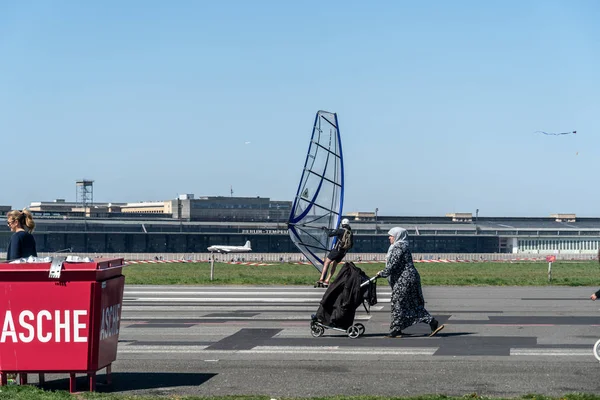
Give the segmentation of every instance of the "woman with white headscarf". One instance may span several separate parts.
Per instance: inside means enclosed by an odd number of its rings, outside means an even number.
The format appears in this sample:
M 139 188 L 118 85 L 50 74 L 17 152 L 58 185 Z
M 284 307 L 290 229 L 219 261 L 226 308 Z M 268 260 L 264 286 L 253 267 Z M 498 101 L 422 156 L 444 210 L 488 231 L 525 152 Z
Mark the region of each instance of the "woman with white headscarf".
M 387 277 L 392 287 L 391 304 L 391 319 L 390 332 L 386 337 L 402 337 L 402 330 L 419 322 L 429 323 L 431 330 L 431 337 L 444 328 L 439 322 L 428 313 L 424 306 L 425 303 L 422 292 L 420 276 L 413 263 L 411 251 L 408 247 L 408 233 L 404 228 L 394 227 L 388 233 L 390 244 L 386 258 L 386 268 L 379 272 L 377 276 Z

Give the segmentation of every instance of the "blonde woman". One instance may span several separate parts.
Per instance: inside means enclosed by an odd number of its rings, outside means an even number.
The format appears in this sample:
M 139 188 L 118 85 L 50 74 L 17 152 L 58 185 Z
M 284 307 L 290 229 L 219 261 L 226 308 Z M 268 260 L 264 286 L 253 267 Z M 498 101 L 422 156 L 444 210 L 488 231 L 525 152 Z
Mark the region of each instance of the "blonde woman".
M 25 210 L 13 210 L 7 213 L 7 224 L 13 234 L 8 245 L 7 260 L 10 261 L 31 256 L 37 257 L 36 242 L 31 232 L 34 230 L 35 226 L 32 215 L 29 210 L 23 209 Z

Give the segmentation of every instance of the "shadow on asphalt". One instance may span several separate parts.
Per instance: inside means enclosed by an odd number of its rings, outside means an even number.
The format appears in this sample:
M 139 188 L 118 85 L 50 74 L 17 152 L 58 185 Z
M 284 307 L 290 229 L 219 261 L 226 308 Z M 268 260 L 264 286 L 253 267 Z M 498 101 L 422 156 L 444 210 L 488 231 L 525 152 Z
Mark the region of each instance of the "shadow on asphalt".
M 458 336 L 466 336 L 473 335 L 473 332 L 450 332 L 446 333 L 442 332 L 438 332 L 433 338 L 455 337 Z M 403 333 L 402 337 L 398 337 L 397 339 L 407 338 L 429 338 L 429 332 L 425 333 Z M 387 333 L 370 333 L 372 334 L 364 333 L 361 337 L 367 338 L 367 337 L 371 338 L 380 337 L 386 337 Z
M 97 383 L 96 391 L 102 393 L 122 392 L 149 389 L 163 389 L 172 387 L 189 386 L 198 386 L 203 384 L 218 374 L 206 373 L 176 373 L 154 372 L 143 373 L 141 372 L 113 372 L 111 385 L 104 384 L 106 377 L 104 374 L 97 375 Z M 43 390 L 69 390 L 69 379 L 65 378 L 45 382 L 43 386 Z M 85 375 L 77 376 L 76 386 L 77 392 L 84 392 L 89 391 L 89 381 Z

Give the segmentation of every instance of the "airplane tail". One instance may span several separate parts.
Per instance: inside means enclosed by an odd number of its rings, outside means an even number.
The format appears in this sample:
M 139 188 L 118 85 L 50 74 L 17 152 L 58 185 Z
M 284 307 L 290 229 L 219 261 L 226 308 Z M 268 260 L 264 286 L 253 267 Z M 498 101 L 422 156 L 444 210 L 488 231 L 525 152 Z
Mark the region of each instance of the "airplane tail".
M 246 248 L 251 249 L 251 245 L 250 241 L 247 241 L 244 246 L 244 248 Z

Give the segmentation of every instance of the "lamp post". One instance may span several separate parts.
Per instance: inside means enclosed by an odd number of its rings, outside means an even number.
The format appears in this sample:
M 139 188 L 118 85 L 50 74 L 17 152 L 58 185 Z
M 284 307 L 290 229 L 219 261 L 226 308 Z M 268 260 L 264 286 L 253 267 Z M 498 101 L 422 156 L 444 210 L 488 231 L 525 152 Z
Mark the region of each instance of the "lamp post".
M 376 208 L 375 211 L 375 229 L 377 235 L 378 232 L 378 223 L 377 219 L 378 213 L 378 208 Z
M 182 224 L 182 203 L 181 199 L 178 194 L 177 202 L 178 214 L 178 215 L 180 231 L 181 232 L 183 231 Z
M 479 252 L 478 236 L 479 232 L 478 221 L 478 217 L 479 209 L 476 209 L 475 230 L 476 228 L 476 252 Z

